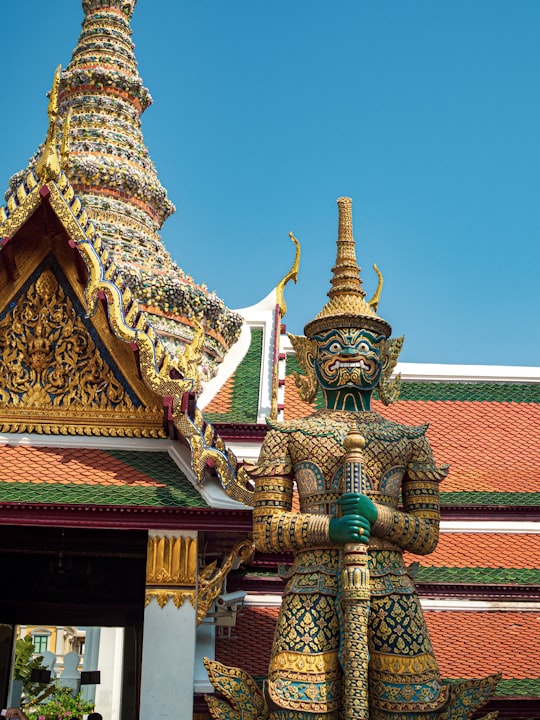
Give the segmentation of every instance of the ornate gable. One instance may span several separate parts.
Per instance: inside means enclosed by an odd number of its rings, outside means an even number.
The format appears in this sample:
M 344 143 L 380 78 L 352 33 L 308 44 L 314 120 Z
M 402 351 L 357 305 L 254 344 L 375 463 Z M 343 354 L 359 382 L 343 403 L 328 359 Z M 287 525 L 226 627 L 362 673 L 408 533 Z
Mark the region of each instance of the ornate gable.
M 80 301 L 69 284 L 54 255 L 50 254 L 28 278 L 23 286 L 0 312 L 0 428 L 3 432 L 39 432 L 43 433 L 157 437 L 164 436 L 162 409 L 157 398 L 152 400 L 154 407 L 148 407 L 129 383 L 93 323 L 86 318 Z
M 149 390 L 141 378 L 136 353 L 112 331 L 103 302 L 98 301 L 92 319 L 86 315 L 84 292 L 88 274 L 79 254 L 49 203 L 40 203 L 5 242 L 0 258 L 0 431 L 5 432 L 24 432 L 140 437 L 165 437 L 162 397 Z

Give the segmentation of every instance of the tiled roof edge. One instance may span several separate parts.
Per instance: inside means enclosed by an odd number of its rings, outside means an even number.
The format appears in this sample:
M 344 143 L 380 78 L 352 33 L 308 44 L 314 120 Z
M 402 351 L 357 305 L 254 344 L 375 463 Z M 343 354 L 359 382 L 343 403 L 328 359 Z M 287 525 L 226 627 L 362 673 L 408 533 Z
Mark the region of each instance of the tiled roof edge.
M 395 373 L 401 373 L 403 381 L 462 382 L 525 383 L 540 383 L 540 367 L 514 366 L 442 364 L 414 363 L 398 362 Z

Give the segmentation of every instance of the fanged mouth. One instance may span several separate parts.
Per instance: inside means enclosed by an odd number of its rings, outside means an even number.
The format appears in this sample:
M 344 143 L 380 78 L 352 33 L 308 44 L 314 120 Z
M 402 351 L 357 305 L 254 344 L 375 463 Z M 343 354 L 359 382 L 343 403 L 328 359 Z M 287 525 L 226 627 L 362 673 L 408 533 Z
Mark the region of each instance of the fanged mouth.
M 345 369 L 360 368 L 369 372 L 372 368 L 372 364 L 368 362 L 361 358 L 356 360 L 342 360 L 336 359 L 329 369 L 332 371 L 343 368 Z

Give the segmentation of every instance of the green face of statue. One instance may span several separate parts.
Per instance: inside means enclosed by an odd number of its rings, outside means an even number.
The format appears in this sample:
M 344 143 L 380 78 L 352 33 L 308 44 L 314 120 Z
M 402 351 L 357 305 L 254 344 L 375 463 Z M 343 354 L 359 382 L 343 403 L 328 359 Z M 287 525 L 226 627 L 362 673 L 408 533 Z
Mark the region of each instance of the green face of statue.
M 370 406 L 370 397 L 373 390 L 377 385 L 381 374 L 380 344 L 384 337 L 360 329 L 348 328 L 333 331 L 313 337 L 314 355 L 312 360 L 316 376 L 325 396 L 328 408 L 348 410 L 368 410 Z

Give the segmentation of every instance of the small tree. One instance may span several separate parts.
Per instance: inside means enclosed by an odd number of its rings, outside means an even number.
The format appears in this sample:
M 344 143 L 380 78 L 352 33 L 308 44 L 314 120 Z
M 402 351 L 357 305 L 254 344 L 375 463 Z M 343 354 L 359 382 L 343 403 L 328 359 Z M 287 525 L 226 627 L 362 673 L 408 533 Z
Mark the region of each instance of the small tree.
M 44 669 L 43 662 L 43 656 L 36 656 L 33 642 L 31 636 L 29 634 L 23 638 L 16 640 L 13 679 L 22 681 L 22 691 L 25 703 L 42 693 L 48 687 L 45 684 L 32 682 L 30 678 L 33 670 L 38 669 Z

